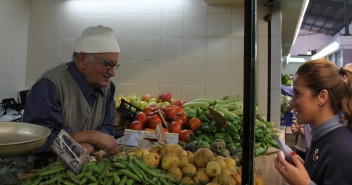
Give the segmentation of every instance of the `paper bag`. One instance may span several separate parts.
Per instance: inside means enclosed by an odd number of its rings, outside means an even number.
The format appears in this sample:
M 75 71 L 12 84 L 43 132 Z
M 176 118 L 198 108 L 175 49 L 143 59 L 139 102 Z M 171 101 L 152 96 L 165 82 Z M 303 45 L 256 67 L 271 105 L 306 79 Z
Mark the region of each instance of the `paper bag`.
M 267 154 L 261 156 L 255 157 L 255 160 L 254 171 L 256 175 L 264 180 L 265 184 L 266 185 L 287 185 L 287 184 L 275 167 L 274 161 L 277 153 L 278 149 L 274 148 L 269 148 Z

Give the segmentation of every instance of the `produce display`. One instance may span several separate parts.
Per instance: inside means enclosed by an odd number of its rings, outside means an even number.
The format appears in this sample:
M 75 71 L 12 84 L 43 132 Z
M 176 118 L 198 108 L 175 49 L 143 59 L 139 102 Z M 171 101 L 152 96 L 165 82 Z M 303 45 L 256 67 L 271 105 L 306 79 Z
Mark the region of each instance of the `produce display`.
M 154 144 L 150 149 L 140 148 L 134 148 L 130 152 L 122 151 L 113 156 L 99 156 L 85 163 L 80 173 L 76 174 L 62 162 L 56 162 L 40 169 L 35 169 L 27 173 L 21 184 L 107 184 L 128 185 L 132 184 L 155 185 L 171 185 L 175 184 L 190 185 L 232 185 L 241 184 L 241 168 L 243 125 L 243 102 L 241 98 L 237 97 L 230 99 L 226 97 L 218 99 L 209 99 L 201 98 L 188 101 L 173 99 L 170 93 L 161 93 L 155 98 L 147 93 L 141 97 L 131 96 L 127 97 L 121 96 L 115 99 L 117 109 L 120 105 L 121 99 L 138 108 L 135 113 L 135 118 L 129 125 L 129 129 L 153 132 L 159 123 L 164 127 L 164 132 L 177 133 L 179 138 L 179 143 L 162 145 Z M 266 122 L 258 113 L 255 128 L 255 156 L 263 155 L 269 147 L 278 147 L 276 142 L 271 136 L 277 132 L 272 122 Z M 220 114 L 225 119 L 225 124 L 221 124 L 209 113 L 209 108 Z M 264 184 L 264 180 L 255 175 L 254 184 L 259 185 Z
M 217 153 L 224 156 L 233 155 L 241 151 L 243 134 L 243 121 L 242 117 L 243 111 L 243 100 L 237 97 L 230 99 L 226 97 L 219 99 L 196 99 L 186 103 L 183 105 L 185 113 L 190 119 L 194 118 L 198 118 L 202 121 L 202 126 L 194 132 L 195 136 L 194 140 L 190 142 L 204 141 L 211 144 L 218 140 L 224 141 L 224 144 L 218 145 L 216 146 L 221 146 Z M 255 156 L 263 155 L 269 147 L 279 148 L 277 142 L 273 139 L 272 134 L 277 134 L 278 132 L 273 122 L 266 122 L 258 112 L 256 116 L 255 133 Z M 209 112 L 208 108 L 211 108 L 221 114 L 227 120 L 225 126 L 218 125 Z
M 189 120 L 182 106 L 185 102 L 184 100 L 180 100 L 172 99 L 170 93 L 159 93 L 158 98 L 153 98 L 151 95 L 147 94 L 139 98 L 135 96 L 126 97 L 120 96 L 116 99 L 116 105 L 118 105 L 122 98 L 131 104 L 144 111 L 136 112 L 136 116 L 129 126 L 128 129 L 139 130 L 144 130 L 154 132 L 154 131 L 158 124 L 162 124 L 164 128 L 164 132 L 176 133 L 179 134 L 179 139 L 183 141 L 188 142 L 192 140 L 194 135 L 193 131 L 198 130 L 201 126 L 201 121 L 197 118 Z M 185 125 L 191 125 L 188 127 Z
M 149 93 L 140 98 L 134 96 L 125 98 L 132 104 L 144 111 L 139 112 L 128 128 L 138 130 L 145 130 L 154 131 L 157 124 L 163 124 L 165 119 L 164 132 L 179 133 L 180 144 L 188 148 L 192 151 L 196 151 L 199 142 L 202 141 L 212 145 L 217 140 L 222 140 L 225 144 L 219 145 L 218 150 L 212 150 L 219 155 L 228 156 L 241 156 L 243 132 L 243 121 L 242 117 L 243 111 L 243 100 L 237 96 L 231 99 L 224 97 L 219 99 L 201 98 L 187 102 L 179 100 L 173 99 L 170 93 L 159 93 L 158 98 L 153 98 Z M 257 108 L 256 122 L 255 127 L 255 156 L 262 155 L 266 152 L 269 147 L 279 148 L 277 142 L 273 139 L 272 134 L 278 134 L 273 122 L 267 122 L 259 113 L 259 109 Z M 226 119 L 226 125 L 219 125 L 209 112 L 209 108 L 213 109 Z M 187 145 L 182 143 L 186 141 Z M 122 95 L 120 98 L 124 98 Z
M 111 184 L 124 185 L 150 185 L 171 185 L 175 184 L 192 185 L 200 185 L 204 184 L 211 185 L 232 185 L 241 184 L 241 169 L 231 157 L 224 157 L 216 155 L 210 150 L 206 148 L 201 148 L 194 152 L 187 151 L 177 144 L 168 144 L 164 145 L 155 145 L 149 150 L 140 147 L 132 152 L 121 152 L 113 156 L 104 156 L 95 160 L 86 162 L 83 167 L 82 171 L 78 174 L 76 174 L 68 168 L 61 162 L 55 162 L 43 168 L 33 170 L 33 172 L 28 174 L 21 184 L 25 185 L 40 184 L 102 184 L 107 185 Z M 263 180 L 255 175 L 255 185 L 264 185 Z
M 121 156 L 105 157 L 97 161 L 91 161 L 84 164 L 82 171 L 78 174 L 76 174 L 61 162 L 56 162 L 51 164 L 44 168 L 40 169 L 32 175 L 33 177 L 22 182 L 23 185 L 28 184 L 28 185 L 37 184 L 63 184 L 67 185 L 72 184 L 102 184 L 107 185 L 116 184 L 120 185 L 127 184 L 125 185 L 142 184 L 159 184 L 156 182 L 161 182 L 165 185 L 173 184 L 165 172 L 159 169 L 146 165 L 140 158 L 132 156 Z

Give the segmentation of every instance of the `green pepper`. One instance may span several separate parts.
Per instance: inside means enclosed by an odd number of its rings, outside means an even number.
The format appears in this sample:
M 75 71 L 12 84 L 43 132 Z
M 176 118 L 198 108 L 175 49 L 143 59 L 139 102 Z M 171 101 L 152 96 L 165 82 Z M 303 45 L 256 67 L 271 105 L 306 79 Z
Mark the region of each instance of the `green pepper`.
M 237 142 L 235 142 L 234 145 L 236 148 L 242 148 L 242 147 L 241 143 Z
M 235 125 L 231 123 L 231 124 L 228 125 L 228 129 L 234 133 L 237 134 L 238 132 L 238 131 L 235 126 Z
M 201 123 L 208 122 L 211 120 L 209 119 L 208 118 L 206 115 L 202 115 L 198 118 L 203 122 Z
M 195 131 L 194 134 L 195 136 L 199 136 L 203 135 L 202 131 L 200 130 L 202 129 L 199 129 Z
M 214 138 L 219 139 L 224 139 L 225 138 L 225 134 L 223 133 L 215 133 Z
M 265 153 L 267 150 L 267 148 L 265 147 L 260 146 L 256 148 L 255 151 L 255 156 L 257 156 L 265 154 Z
M 196 110 L 192 108 L 188 107 L 184 107 L 185 115 L 186 113 L 187 117 L 192 118 L 196 117 Z
M 269 143 L 272 147 L 274 147 L 278 149 L 280 148 L 279 144 L 273 139 L 271 139 Z

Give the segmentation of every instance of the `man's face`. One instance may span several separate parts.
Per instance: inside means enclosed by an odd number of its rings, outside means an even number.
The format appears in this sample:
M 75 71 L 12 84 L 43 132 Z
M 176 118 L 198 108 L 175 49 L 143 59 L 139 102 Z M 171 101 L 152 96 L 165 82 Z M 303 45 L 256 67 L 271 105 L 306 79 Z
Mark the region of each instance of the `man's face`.
M 111 77 L 115 76 L 116 71 L 118 66 L 118 61 L 119 53 L 95 53 L 97 54 L 89 53 L 80 53 L 77 60 L 78 64 L 76 63 L 80 71 L 84 76 L 90 85 L 95 88 L 106 87 L 108 84 Z

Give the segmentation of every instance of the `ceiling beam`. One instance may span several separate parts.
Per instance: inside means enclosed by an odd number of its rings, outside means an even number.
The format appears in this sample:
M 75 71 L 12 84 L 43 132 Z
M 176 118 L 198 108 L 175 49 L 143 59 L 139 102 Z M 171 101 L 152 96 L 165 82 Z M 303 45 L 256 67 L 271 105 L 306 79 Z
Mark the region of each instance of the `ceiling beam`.
M 322 29 L 336 31 L 337 31 L 337 32 L 341 30 L 339 29 L 333 28 L 329 28 L 322 26 L 320 26 L 316 24 L 312 24 L 306 23 L 303 27 L 305 26 L 317 28 Z
M 328 16 L 321 14 L 314 13 L 308 12 L 306 12 L 305 16 L 307 20 L 309 17 L 309 16 L 317 18 L 319 18 L 335 22 L 342 22 L 343 24 L 344 20 L 343 18 L 337 18 Z
M 310 4 L 312 5 L 316 4 L 320 4 L 324 6 L 334 7 L 337 8 L 342 8 L 342 10 L 344 6 L 343 2 L 339 3 L 341 2 L 335 2 L 328 0 L 310 0 Z M 352 5 L 349 5 L 350 8 L 352 8 Z

